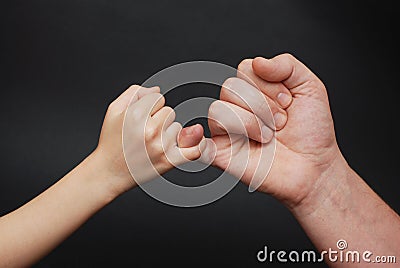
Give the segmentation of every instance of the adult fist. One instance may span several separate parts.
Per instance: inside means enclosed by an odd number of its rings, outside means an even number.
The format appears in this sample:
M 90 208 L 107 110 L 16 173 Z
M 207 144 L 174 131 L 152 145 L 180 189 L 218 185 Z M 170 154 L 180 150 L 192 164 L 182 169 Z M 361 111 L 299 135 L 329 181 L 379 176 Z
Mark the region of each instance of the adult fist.
M 213 141 L 217 149 L 213 164 L 239 177 L 244 183 L 251 184 L 256 181 L 259 190 L 272 195 L 290 207 L 296 206 L 304 201 L 324 184 L 328 178 L 329 169 L 335 162 L 344 160 L 337 145 L 326 89 L 322 82 L 304 65 L 290 54 L 283 54 L 270 59 L 261 58 L 249 59 L 242 61 L 238 68 L 238 78 L 228 79 L 221 91 L 221 99 L 210 106 L 209 123 Z M 238 131 L 233 127 L 240 121 L 232 121 L 233 116 L 240 119 L 244 124 L 245 131 Z M 243 163 L 246 160 L 246 166 L 244 172 L 238 171 L 234 167 Z M 263 135 L 266 130 L 265 126 L 274 131 Z M 275 155 L 271 154 L 273 145 L 276 145 Z M 257 87 L 258 94 L 253 91 Z M 248 140 L 248 146 L 243 146 Z M 271 113 L 275 121 L 270 117 Z

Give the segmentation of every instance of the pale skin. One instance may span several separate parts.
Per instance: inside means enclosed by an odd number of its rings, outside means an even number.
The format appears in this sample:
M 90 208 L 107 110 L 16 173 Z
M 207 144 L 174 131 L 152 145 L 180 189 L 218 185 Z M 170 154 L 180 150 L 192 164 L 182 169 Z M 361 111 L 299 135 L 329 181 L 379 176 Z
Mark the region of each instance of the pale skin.
M 181 126 L 174 122 L 174 115 L 171 109 L 165 106 L 158 88 L 145 89 L 137 86 L 131 87 L 110 105 L 103 126 L 98 147 L 84 161 L 48 190 L 20 208 L 0 218 L 0 267 L 22 267 L 31 265 L 47 254 L 78 228 L 91 216 L 118 196 L 136 186 L 138 180 L 145 181 L 152 179 L 158 173 L 162 173 L 183 162 L 200 158 L 235 175 L 248 185 L 254 179 L 262 182 L 258 190 L 272 195 L 286 205 L 298 220 L 318 250 L 335 249 L 337 240 L 346 239 L 351 250 L 370 250 L 376 255 L 393 255 L 400 259 L 400 218 L 347 164 L 337 145 L 325 86 L 312 72 L 291 55 L 281 55 L 269 60 L 262 58 L 244 60 L 239 66 L 238 78 L 228 79 L 221 91 L 221 100 L 216 102 L 210 107 L 209 122 L 212 138 L 204 140 L 202 127 L 197 125 L 181 130 Z M 129 129 L 133 142 L 126 152 L 135 154 L 135 140 L 144 141 L 155 170 L 140 162 L 142 178 L 133 178 L 127 168 L 122 150 L 122 131 L 125 112 L 129 106 L 135 112 L 126 115 L 133 121 L 133 125 L 144 125 L 146 132 Z M 243 148 L 249 136 L 251 156 L 243 174 L 233 167 L 240 164 L 248 154 Z M 277 143 L 275 158 L 270 171 L 262 167 L 272 158 L 268 153 L 264 154 L 262 150 L 270 148 L 273 140 Z M 333 267 L 366 267 L 368 263 L 329 263 Z M 243 128 L 234 123 L 238 117 L 244 122 Z M 269 113 L 268 104 L 273 116 Z
M 209 113 L 209 125 L 212 137 L 207 143 L 205 161 L 213 161 L 213 165 L 227 170 L 234 175 L 240 176 L 235 169 L 228 166 L 229 159 L 236 166 L 245 161 L 242 147 L 247 136 L 251 138 L 249 161 L 241 180 L 248 185 L 255 175 L 256 179 L 263 181 L 257 190 L 270 194 L 286 205 L 296 218 L 319 251 L 330 249 L 337 250 L 336 243 L 339 239 L 345 239 L 348 244 L 348 250 L 370 251 L 374 254 L 369 258 L 374 261 L 374 256 L 396 256 L 398 265 L 400 258 L 400 218 L 348 165 L 337 144 L 325 85 L 304 65 L 291 55 L 285 54 L 269 59 L 260 57 L 243 61 L 238 67 L 238 78 L 228 79 L 222 87 L 220 99 L 211 105 Z M 281 114 L 276 121 L 276 151 L 270 172 L 262 169 L 263 163 L 269 162 L 270 154 L 263 155 L 261 151 L 269 146 L 270 134 L 264 139 L 260 130 L 262 125 L 271 125 L 271 119 L 265 116 L 269 111 L 259 104 L 260 100 L 268 103 L 273 114 Z M 380 265 L 371 263 L 349 263 L 331 262 L 325 258 L 328 265 L 332 267 L 363 267 Z M 245 124 L 245 129 L 238 130 L 235 125 L 239 116 Z M 256 98 L 248 91 L 257 91 L 264 93 L 264 98 Z M 240 92 L 245 87 L 247 93 L 238 98 L 236 93 Z M 187 145 L 186 137 L 181 136 L 179 142 Z M 236 135 L 233 141 L 229 140 L 228 133 Z M 388 268 L 396 264 L 380 264 Z
M 0 267 L 26 267 L 33 264 L 46 255 L 70 235 L 95 213 L 123 193 L 136 186 L 138 180 L 148 180 L 155 176 L 155 172 L 162 173 L 174 167 L 165 157 L 165 153 L 169 153 L 169 160 L 177 164 L 200 157 L 201 142 L 203 135 L 202 128 L 198 125 L 183 129 L 180 124 L 174 121 L 174 114 L 171 108 L 164 106 L 164 99 L 159 92 L 159 88 L 144 88 L 137 86 L 131 86 L 109 106 L 103 125 L 98 146 L 86 159 L 53 186 L 20 208 L 0 218 Z M 128 107 L 131 114 L 126 116 L 130 121 L 127 127 L 131 128 L 132 142 L 125 149 L 134 152 L 138 142 L 144 142 L 152 162 L 156 170 L 148 166 L 140 165 L 145 177 L 133 179 L 127 167 L 122 150 L 122 129 L 125 113 Z M 178 132 L 184 137 L 191 140 L 191 145 L 180 148 L 176 146 Z M 144 132 L 136 127 L 148 119 Z M 163 149 L 161 145 L 161 136 L 163 132 Z

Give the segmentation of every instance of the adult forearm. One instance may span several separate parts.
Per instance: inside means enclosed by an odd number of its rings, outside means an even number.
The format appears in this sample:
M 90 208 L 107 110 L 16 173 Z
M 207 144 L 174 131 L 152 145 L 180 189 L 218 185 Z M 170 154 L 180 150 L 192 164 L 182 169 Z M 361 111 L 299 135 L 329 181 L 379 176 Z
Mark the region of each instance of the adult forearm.
M 322 176 L 320 183 L 310 195 L 309 197 L 296 207 L 291 210 L 319 251 L 331 249 L 340 251 L 337 245 L 338 239 L 347 241 L 347 248 L 343 251 L 355 250 L 361 254 L 366 251 L 371 251 L 373 255 L 369 256 L 372 265 L 375 256 L 396 256 L 398 263 L 400 259 L 400 218 L 347 164 L 343 157 L 339 157 Z M 353 267 L 358 265 L 347 261 L 339 262 L 332 262 L 325 256 L 328 264 L 333 267 L 338 266 L 343 267 L 348 265 Z M 369 264 L 362 260 L 357 264 L 362 268 Z M 385 267 L 389 267 L 388 263 Z
M 91 216 L 100 209 L 113 200 L 117 196 L 108 190 L 107 180 L 101 176 L 103 176 L 96 165 L 96 161 L 92 154 L 67 175 L 47 190 L 23 206 L 7 215 L 0 218 L 0 267 L 14 267 L 29 266 L 47 254 L 64 240 L 80 226 Z

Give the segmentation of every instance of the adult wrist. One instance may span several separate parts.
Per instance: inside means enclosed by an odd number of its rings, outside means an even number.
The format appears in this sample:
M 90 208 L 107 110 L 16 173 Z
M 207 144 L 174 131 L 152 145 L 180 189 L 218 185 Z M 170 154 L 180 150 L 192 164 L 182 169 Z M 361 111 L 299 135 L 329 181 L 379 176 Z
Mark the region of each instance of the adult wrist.
M 311 190 L 300 202 L 289 208 L 295 216 L 297 218 L 307 217 L 308 216 L 318 214 L 320 210 L 325 210 L 333 205 L 342 206 L 346 206 L 347 194 L 350 194 L 353 182 L 353 172 L 342 155 L 340 153 L 320 175 Z

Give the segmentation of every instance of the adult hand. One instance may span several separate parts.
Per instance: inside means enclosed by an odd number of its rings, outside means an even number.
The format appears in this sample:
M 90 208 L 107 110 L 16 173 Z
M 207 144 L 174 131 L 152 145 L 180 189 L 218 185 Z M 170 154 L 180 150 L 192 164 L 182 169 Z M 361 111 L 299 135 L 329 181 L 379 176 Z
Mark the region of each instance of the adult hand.
M 249 59 L 242 61 L 238 67 L 238 78 L 230 78 L 224 84 L 221 91 L 220 100 L 213 103 L 210 108 L 209 115 L 209 124 L 213 141 L 217 149 L 213 165 L 240 177 L 243 182 L 250 184 L 252 180 L 262 182 L 258 190 L 271 194 L 290 207 L 296 206 L 305 201 L 328 179 L 328 172 L 331 166 L 342 158 L 336 142 L 326 89 L 321 81 L 304 65 L 291 55 L 284 54 L 268 60 L 260 57 L 253 60 Z M 268 138 L 263 140 L 261 130 L 266 128 L 259 127 L 260 120 L 274 129 L 267 104 L 270 108 L 275 119 L 276 131 L 274 137 L 276 144 L 275 154 L 270 171 L 272 156 L 270 147 L 274 144 L 266 142 L 270 138 L 269 134 L 263 135 Z M 238 124 L 237 117 L 244 123 L 246 132 L 231 130 Z M 243 175 L 234 168 L 244 162 L 248 155 L 248 161 Z M 248 151 L 242 149 L 246 136 L 250 137 Z M 260 98 L 257 92 L 263 93 L 264 98 Z M 231 132 L 231 140 L 227 134 Z
M 217 150 L 213 164 L 239 177 L 243 182 L 252 184 L 254 180 L 262 183 L 258 190 L 271 194 L 284 203 L 291 211 L 318 250 L 326 253 L 328 248 L 335 248 L 340 239 L 345 239 L 352 249 L 361 252 L 373 252 L 371 259 L 355 263 L 351 262 L 343 263 L 325 255 L 324 257 L 330 267 L 365 267 L 374 266 L 380 261 L 379 256 L 391 256 L 392 262 L 386 265 L 395 268 L 395 260 L 400 251 L 399 239 L 400 227 L 400 218 L 348 165 L 341 153 L 337 144 L 325 86 L 309 69 L 291 55 L 284 54 L 271 59 L 257 58 L 253 60 L 244 60 L 238 67 L 238 78 L 228 80 L 222 88 L 220 101 L 216 101 L 210 108 L 209 121 L 213 141 Z M 287 123 L 275 132 L 274 138 L 269 142 L 260 138 L 259 121 L 247 115 L 251 106 L 255 117 L 267 124 L 269 111 L 265 104 L 272 100 L 270 107 L 273 112 L 279 104 L 285 111 L 287 116 Z M 249 83 L 254 83 L 266 97 L 260 98 Z M 245 131 L 234 128 L 240 121 L 244 122 Z M 243 176 L 235 167 L 244 165 L 246 167 Z M 245 136 L 251 138 L 249 147 L 243 146 Z M 275 156 L 272 163 L 271 147 L 276 144 Z M 206 151 L 212 152 L 213 147 L 209 139 Z M 260 105 L 258 100 L 264 100 L 264 106 Z M 267 168 L 272 164 L 269 174 Z M 229 139 L 228 132 L 234 138 Z

